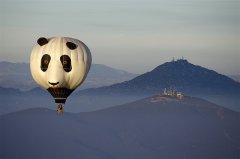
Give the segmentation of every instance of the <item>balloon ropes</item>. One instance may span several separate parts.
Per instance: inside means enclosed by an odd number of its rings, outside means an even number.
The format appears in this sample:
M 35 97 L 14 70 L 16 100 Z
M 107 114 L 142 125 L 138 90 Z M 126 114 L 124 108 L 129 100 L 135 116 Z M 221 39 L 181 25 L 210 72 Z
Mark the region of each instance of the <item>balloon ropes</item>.
M 87 76 L 89 70 L 92 62 L 91 53 L 89 49 L 82 41 L 75 39 L 67 37 L 59 37 L 47 38 L 42 37 L 37 40 L 37 44 L 33 47 L 30 59 L 30 68 L 32 76 L 36 83 L 45 89 L 51 94 L 55 101 L 55 103 L 58 103 L 58 113 L 63 111 L 62 105 L 66 102 L 67 97 L 79 86 L 81 85 Z

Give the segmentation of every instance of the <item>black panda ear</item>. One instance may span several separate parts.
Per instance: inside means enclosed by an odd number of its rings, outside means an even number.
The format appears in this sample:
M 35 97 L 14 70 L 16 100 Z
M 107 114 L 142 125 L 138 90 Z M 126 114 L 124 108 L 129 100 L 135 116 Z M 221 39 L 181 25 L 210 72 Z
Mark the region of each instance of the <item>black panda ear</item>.
M 46 38 L 42 37 L 40 37 L 37 41 L 37 43 L 41 46 L 42 46 L 48 43 L 48 40 Z
M 67 42 L 66 44 L 69 49 L 73 50 L 77 48 L 77 45 L 71 42 Z

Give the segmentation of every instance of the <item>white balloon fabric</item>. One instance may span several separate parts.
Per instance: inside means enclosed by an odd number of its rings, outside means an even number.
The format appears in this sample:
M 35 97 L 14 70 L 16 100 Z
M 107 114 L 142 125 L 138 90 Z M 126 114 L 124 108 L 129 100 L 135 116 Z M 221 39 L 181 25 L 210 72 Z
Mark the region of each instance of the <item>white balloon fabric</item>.
M 85 79 L 90 68 L 92 60 L 91 53 L 89 49 L 82 41 L 75 39 L 67 37 L 55 37 L 47 39 L 48 38 L 40 37 L 37 42 L 38 44 L 33 48 L 30 59 L 30 67 L 32 76 L 35 81 L 42 87 L 48 90 L 50 94 L 54 97 L 56 103 L 65 103 L 67 98 Z

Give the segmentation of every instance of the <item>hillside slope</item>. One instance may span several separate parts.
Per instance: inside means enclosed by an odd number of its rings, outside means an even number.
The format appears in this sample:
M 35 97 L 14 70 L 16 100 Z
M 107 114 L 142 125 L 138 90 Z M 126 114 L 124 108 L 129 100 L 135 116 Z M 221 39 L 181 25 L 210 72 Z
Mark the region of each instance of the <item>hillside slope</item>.
M 103 159 L 110 158 L 119 159 L 123 158 L 154 159 L 164 158 L 179 159 L 191 158 L 198 159 L 210 159 L 214 158 L 223 159 L 234 159 L 240 157 L 240 124 L 240 113 L 232 111 L 198 98 L 186 97 L 181 100 L 175 98 L 163 96 L 155 96 L 149 98 L 99 111 L 75 114 L 67 113 L 59 115 L 54 111 L 42 108 L 27 110 L 0 116 L 0 123 L 2 131 L 0 133 L 0 158 L 4 159 L 7 158 L 70 158 L 80 158 L 84 159 L 90 158 Z

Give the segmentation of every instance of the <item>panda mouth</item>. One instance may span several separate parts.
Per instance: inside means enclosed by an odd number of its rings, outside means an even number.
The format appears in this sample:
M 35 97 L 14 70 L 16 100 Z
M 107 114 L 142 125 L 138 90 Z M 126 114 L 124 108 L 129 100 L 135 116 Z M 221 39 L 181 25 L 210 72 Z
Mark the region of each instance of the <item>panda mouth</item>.
M 56 88 L 59 83 L 60 82 L 53 83 L 48 81 L 48 82 L 51 86 L 52 88 Z

